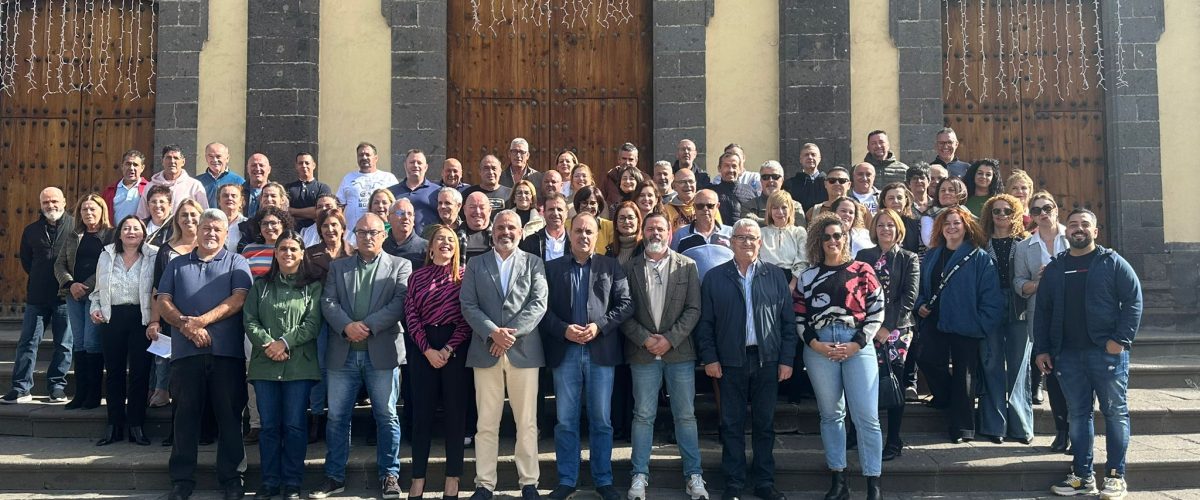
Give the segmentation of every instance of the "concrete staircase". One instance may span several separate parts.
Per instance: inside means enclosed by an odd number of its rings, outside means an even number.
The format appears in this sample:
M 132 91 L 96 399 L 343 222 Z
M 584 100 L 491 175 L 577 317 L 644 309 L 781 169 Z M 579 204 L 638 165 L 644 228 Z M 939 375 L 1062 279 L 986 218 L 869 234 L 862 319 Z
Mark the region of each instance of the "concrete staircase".
M 93 445 L 105 426 L 105 409 L 67 411 L 46 401 L 45 368 L 53 345 L 47 340 L 39 351 L 34 403 L 0 407 L 0 490 L 23 491 L 107 490 L 130 493 L 167 490 L 170 486 L 167 474 L 168 449 L 157 445 L 169 427 L 170 409 L 150 409 L 146 428 L 155 443 L 144 448 L 125 443 L 99 448 Z M 1133 354 L 1130 399 L 1134 435 L 1128 457 L 1128 474 L 1131 490 L 1200 489 L 1200 363 L 1200 333 L 1152 326 L 1140 332 Z M 1001 445 L 978 441 L 959 446 L 944 442 L 944 415 L 916 403 L 907 407 L 904 434 L 908 447 L 901 458 L 884 464 L 886 491 L 957 495 L 963 492 L 1027 491 L 1038 496 L 1068 471 L 1070 457 L 1047 451 L 1053 433 L 1048 403 L 1035 407 L 1037 437 L 1031 447 L 1014 442 Z M 776 456 L 778 488 L 801 492 L 823 490 L 828 484 L 819 434 L 816 404 L 808 399 L 800 404 L 780 403 L 776 410 Z M 719 467 L 721 448 L 715 437 L 717 413 L 711 393 L 696 398 L 703 460 L 711 494 L 718 495 L 723 483 Z M 350 487 L 375 487 L 374 449 L 367 446 L 359 435 L 369 421 L 366 407 L 356 410 L 356 435 L 349 464 Z M 653 486 L 674 489 L 682 472 L 677 447 L 657 442 L 652 455 Z M 0 386 L 6 390 L 10 382 L 13 351 L 19 332 L 19 324 L 0 321 Z M 556 477 L 552 429 L 545 429 L 540 442 L 542 488 L 552 488 Z M 501 444 L 501 489 L 515 489 L 516 477 L 511 455 L 511 437 Z M 321 478 L 325 446 L 320 443 L 309 447 L 306 486 L 314 486 Z M 201 447 L 199 488 L 213 488 L 214 446 Z M 629 444 L 619 442 L 613 456 L 618 488 L 627 487 Z M 258 458 L 256 446 L 247 446 L 249 487 L 258 486 Z M 431 491 L 439 489 L 445 465 L 435 457 L 430 465 Z M 1103 418 L 1097 413 L 1096 463 L 1104 463 Z M 411 452 L 406 442 L 402 447 L 402 473 L 406 483 Z M 468 449 L 464 492 L 474 474 L 473 453 Z M 851 471 L 857 471 L 857 453 L 850 451 Z M 432 457 L 444 456 L 436 439 Z

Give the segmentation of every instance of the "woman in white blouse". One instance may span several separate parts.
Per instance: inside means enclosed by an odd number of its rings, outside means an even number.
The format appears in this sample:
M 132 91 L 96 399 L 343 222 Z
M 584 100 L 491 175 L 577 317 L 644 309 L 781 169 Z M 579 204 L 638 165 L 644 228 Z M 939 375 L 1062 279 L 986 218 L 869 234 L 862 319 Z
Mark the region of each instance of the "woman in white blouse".
M 843 221 L 845 228 L 849 233 L 851 245 L 851 255 L 857 255 L 858 251 L 867 248 L 872 248 L 876 246 L 870 239 L 870 233 L 867 228 L 870 218 L 870 213 L 863 205 L 848 197 L 840 197 L 831 203 L 834 213 Z
M 795 225 L 795 202 L 787 191 L 780 190 L 768 197 L 764 225 L 761 229 L 762 241 L 760 256 L 761 261 L 775 265 L 785 270 L 791 279 L 797 276 L 808 266 L 805 247 L 807 240 L 806 229 Z
M 146 227 L 143 221 L 131 214 L 120 221 L 115 242 L 106 246 L 98 261 L 96 286 L 91 295 L 90 317 L 92 322 L 99 325 L 106 372 L 107 429 L 97 447 L 123 440 L 125 427 L 129 428 L 129 441 L 144 446 L 151 444 L 143 431 L 152 358 L 147 351 L 150 342 L 144 330 L 151 317 L 151 292 L 157 248 L 147 243 Z

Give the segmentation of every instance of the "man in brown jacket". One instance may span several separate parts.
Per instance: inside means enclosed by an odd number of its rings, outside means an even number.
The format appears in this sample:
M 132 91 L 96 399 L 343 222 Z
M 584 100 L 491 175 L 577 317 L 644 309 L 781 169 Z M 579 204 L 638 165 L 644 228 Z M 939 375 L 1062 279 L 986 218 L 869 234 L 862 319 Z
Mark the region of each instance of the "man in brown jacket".
M 676 437 L 682 458 L 686 492 L 693 500 L 709 498 L 702 477 L 696 420 L 694 414 L 696 356 L 691 334 L 700 317 L 700 281 L 696 264 L 692 259 L 670 250 L 671 229 L 667 217 L 658 212 L 647 216 L 643 226 L 645 253 L 631 259 L 624 267 L 636 310 L 634 316 L 622 323 L 620 328 L 626 339 L 624 349 L 632 373 L 634 401 L 634 417 L 632 429 L 632 480 L 627 499 L 645 500 L 648 481 L 648 469 L 659 391 L 665 379 L 674 419 Z

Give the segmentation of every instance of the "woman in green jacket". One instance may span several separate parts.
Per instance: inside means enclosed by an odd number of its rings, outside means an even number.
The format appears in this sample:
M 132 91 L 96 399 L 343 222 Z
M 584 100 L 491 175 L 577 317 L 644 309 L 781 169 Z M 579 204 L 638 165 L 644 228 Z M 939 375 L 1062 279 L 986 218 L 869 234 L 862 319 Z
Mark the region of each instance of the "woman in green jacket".
M 308 435 L 306 413 L 310 389 L 320 379 L 316 340 L 322 320 L 319 305 L 322 283 L 310 280 L 300 271 L 304 253 L 304 245 L 300 234 L 290 231 L 277 238 L 273 261 L 269 272 L 256 280 L 245 302 L 243 319 L 246 333 L 253 347 L 247 377 L 255 389 L 262 425 L 259 442 L 263 482 L 257 496 L 272 496 L 298 494 L 302 483 Z

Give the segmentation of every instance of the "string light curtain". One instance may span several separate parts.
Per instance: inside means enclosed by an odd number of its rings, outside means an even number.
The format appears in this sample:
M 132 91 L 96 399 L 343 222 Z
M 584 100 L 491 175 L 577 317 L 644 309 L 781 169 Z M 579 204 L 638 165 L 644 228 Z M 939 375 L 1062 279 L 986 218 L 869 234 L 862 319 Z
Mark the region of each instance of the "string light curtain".
M 123 99 L 134 100 L 153 94 L 156 71 L 155 45 L 157 22 L 155 5 L 143 0 L 0 0 L 0 91 L 11 96 L 18 92 L 41 94 L 43 100 L 54 94 L 81 93 L 118 96 Z
M 496 36 L 501 30 L 508 29 L 515 33 L 519 24 L 532 24 L 539 27 L 554 22 L 559 22 L 570 29 L 594 23 L 606 29 L 614 25 L 620 25 L 628 22 L 634 17 L 629 0 L 471 0 L 471 6 L 473 30 L 477 33 L 489 31 Z

